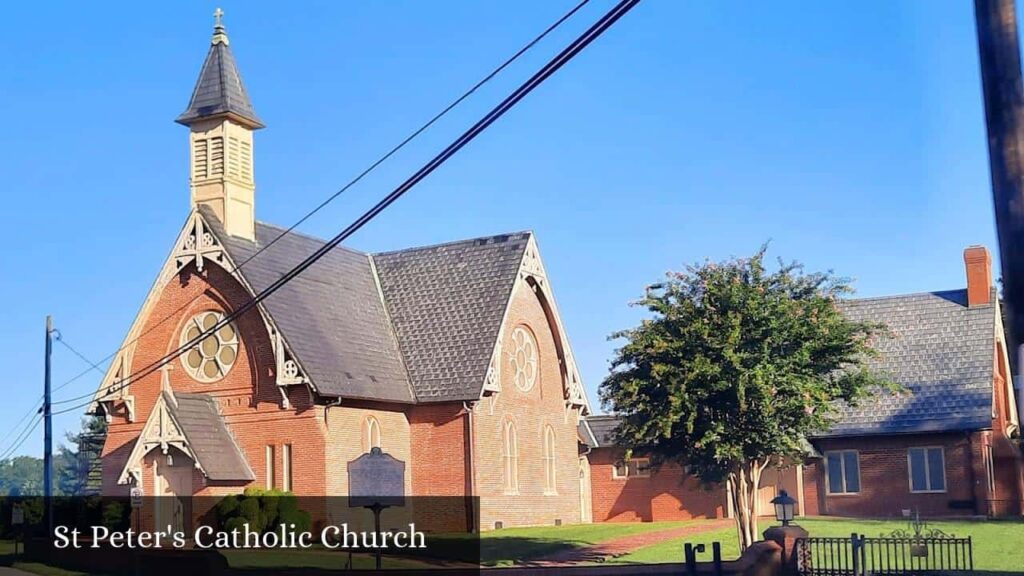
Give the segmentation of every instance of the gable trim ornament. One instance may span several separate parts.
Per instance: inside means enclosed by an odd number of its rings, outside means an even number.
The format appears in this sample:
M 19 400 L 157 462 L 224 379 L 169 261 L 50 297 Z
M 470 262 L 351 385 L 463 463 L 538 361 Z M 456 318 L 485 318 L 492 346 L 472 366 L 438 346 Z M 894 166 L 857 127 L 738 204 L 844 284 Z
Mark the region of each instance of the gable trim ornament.
M 110 383 L 102 389 L 103 393 L 95 401 L 96 407 L 101 413 L 106 423 L 110 423 L 119 403 L 123 404 L 128 422 L 135 422 L 135 397 L 130 393 L 131 377 L 130 373 L 132 356 L 134 351 L 134 343 L 117 353 L 111 366 L 114 371 Z
M 553 331 L 561 352 L 559 360 L 564 376 L 564 385 L 563 390 L 566 412 L 578 408 L 583 415 L 592 413 L 575 360 L 554 299 L 534 235 L 530 234 L 520 264 L 516 280 L 503 313 L 500 330 L 493 349 L 491 359 L 480 394 L 481 399 L 501 392 L 500 380 L 501 352 L 505 327 L 508 323 L 510 307 L 520 284 L 536 293 L 550 310 L 551 320 L 549 328 Z
M 211 261 L 227 272 L 244 287 L 250 295 L 255 294 L 253 288 L 240 273 L 219 239 L 198 209 L 194 208 L 178 236 L 173 248 L 148 294 L 130 329 L 114 362 L 110 365 L 87 410 L 91 413 L 103 412 L 105 417 L 111 417 L 108 408 L 114 408 L 113 400 L 123 400 L 129 412 L 129 421 L 135 422 L 134 397 L 127 395 L 130 379 L 131 353 L 137 340 L 141 336 L 144 325 L 164 288 L 190 263 L 195 261 L 197 270 L 202 271 Z M 307 376 L 299 360 L 291 350 L 261 302 L 256 306 L 270 337 L 276 362 L 275 377 L 281 393 L 281 409 L 290 409 L 286 387 L 296 385 L 304 385 L 308 387 L 311 397 L 316 392 L 315 385 Z M 124 392 L 124 397 L 115 395 Z
M 146 455 L 154 449 L 160 449 L 162 454 L 167 455 L 171 446 L 179 449 L 195 462 L 195 467 L 207 475 L 200 462 L 191 448 L 180 424 L 174 417 L 167 405 L 168 398 L 174 401 L 173 393 L 164 391 L 158 398 L 118 478 L 118 484 L 141 485 L 143 462 Z
M 228 257 L 220 242 L 210 230 L 205 221 L 198 211 L 194 211 L 185 229 L 185 233 L 179 239 L 173 256 L 176 266 L 176 271 L 180 272 L 185 266 L 194 261 L 199 272 L 203 272 L 205 260 L 210 259 L 224 267 L 224 262 Z

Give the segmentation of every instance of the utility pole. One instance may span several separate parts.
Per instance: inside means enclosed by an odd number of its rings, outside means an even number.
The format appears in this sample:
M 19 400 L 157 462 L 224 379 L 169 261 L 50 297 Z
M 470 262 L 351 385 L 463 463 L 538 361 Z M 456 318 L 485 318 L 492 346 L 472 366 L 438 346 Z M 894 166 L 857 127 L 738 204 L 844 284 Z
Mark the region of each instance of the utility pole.
M 53 530 L 52 473 L 53 464 L 52 443 L 51 377 L 52 336 L 53 332 L 52 317 L 48 314 L 46 321 L 45 357 L 43 410 L 44 426 L 44 499 L 47 512 L 47 522 L 51 535 Z
M 1010 351 L 1017 350 L 1017 372 L 1022 372 L 1024 361 L 1024 294 L 1024 85 L 1022 81 L 1021 60 L 1014 0 L 975 0 L 975 12 L 989 149 L 991 180 L 1002 272 L 1003 298 L 1007 312 Z M 1024 399 L 1018 399 L 1023 407 Z

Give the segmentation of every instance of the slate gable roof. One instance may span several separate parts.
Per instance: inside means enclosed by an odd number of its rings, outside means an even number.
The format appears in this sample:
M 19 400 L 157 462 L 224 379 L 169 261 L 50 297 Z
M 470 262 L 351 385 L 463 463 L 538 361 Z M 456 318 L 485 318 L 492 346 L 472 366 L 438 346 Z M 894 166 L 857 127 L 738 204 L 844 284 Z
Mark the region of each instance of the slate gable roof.
M 530 234 L 516 233 L 370 255 L 339 246 L 264 301 L 264 305 L 320 395 L 407 403 L 472 400 L 479 397 L 503 317 Z M 239 269 L 239 273 L 258 293 L 326 242 L 306 235 L 289 233 Z M 213 211 L 203 205 L 198 209 L 237 266 L 285 230 L 257 221 L 255 242 L 227 235 Z
M 518 233 L 372 255 L 382 289 L 418 400 L 449 399 L 473 400 L 479 397 L 504 314 L 529 237 L 529 233 Z
M 264 301 L 264 305 L 319 393 L 328 396 L 383 400 L 410 403 L 414 398 L 398 345 L 385 312 L 368 255 L 338 246 Z M 256 292 L 261 292 L 293 267 L 323 245 L 325 241 L 290 232 L 238 270 Z M 236 265 L 246 262 L 260 247 L 266 246 L 285 231 L 281 228 L 260 222 L 256 223 L 254 242 L 226 234 L 213 211 L 201 205 L 200 212 L 221 240 Z
M 612 415 L 594 415 L 581 420 L 578 431 L 580 436 L 584 439 L 591 448 L 616 446 L 614 432 L 619 422 L 619 417 Z
M 166 405 L 173 418 L 178 422 L 189 445 L 209 480 L 222 481 L 253 481 L 255 476 L 220 414 L 215 399 L 206 394 L 190 393 L 176 393 L 172 395 L 167 392 L 163 392 Z
M 842 404 L 839 420 L 828 433 L 820 434 L 815 438 L 977 430 L 991 427 L 997 306 L 993 304 L 968 307 L 966 289 L 886 297 L 844 300 L 841 304 L 842 311 L 851 319 L 886 323 L 890 335 L 878 337 L 874 345 L 880 356 L 869 361 L 869 370 L 904 387 L 897 396 L 883 390 L 854 407 Z M 613 432 L 619 421 L 616 416 L 599 415 L 586 418 L 598 446 L 614 445 Z
M 852 319 L 878 321 L 886 324 L 891 335 L 879 337 L 874 345 L 880 356 L 868 362 L 870 370 L 903 386 L 904 390 L 897 395 L 881 392 L 853 407 L 843 405 L 841 419 L 826 436 L 841 436 L 984 429 L 991 426 L 996 326 L 996 304 L 968 307 L 966 289 L 886 297 L 849 300 L 842 303 L 843 312 Z
M 186 126 L 199 119 L 232 114 L 251 123 L 256 129 L 263 126 L 253 108 L 222 27 L 218 27 L 202 68 L 187 109 L 175 121 Z

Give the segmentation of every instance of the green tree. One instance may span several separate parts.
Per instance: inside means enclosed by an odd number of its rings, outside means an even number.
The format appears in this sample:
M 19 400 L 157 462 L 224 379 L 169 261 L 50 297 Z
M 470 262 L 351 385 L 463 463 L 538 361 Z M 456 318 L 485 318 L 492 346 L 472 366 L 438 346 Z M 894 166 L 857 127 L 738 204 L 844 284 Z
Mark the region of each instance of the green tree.
M 106 436 L 106 422 L 102 417 L 91 416 L 83 419 L 81 432 L 75 433 L 67 432 L 66 437 L 67 444 L 60 446 L 54 460 L 55 476 L 57 480 L 56 493 L 61 495 L 72 496 L 98 494 L 101 486 L 101 454 Z
M 599 388 L 603 406 L 623 418 L 616 436 L 629 451 L 640 450 L 649 454 L 655 467 L 669 461 L 679 463 L 706 485 L 725 482 L 735 513 L 741 548 L 753 543 L 758 532 L 754 506 L 762 472 L 773 462 L 804 456 L 807 435 L 828 429 L 836 413 L 836 400 L 854 402 L 873 385 L 888 385 L 867 372 L 864 361 L 873 354 L 870 339 L 885 326 L 848 320 L 839 310 L 838 299 L 853 290 L 847 281 L 827 273 L 804 273 L 801 265 L 781 263 L 773 272 L 764 267 L 765 245 L 753 257 L 690 266 L 683 272 L 669 272 L 664 282 L 648 287 L 644 298 L 634 303 L 651 313 L 638 327 L 611 335 L 626 340 L 613 359 L 611 372 Z
M 41 459 L 30 456 L 19 456 L 0 460 L 0 495 L 9 496 L 19 496 L 42 495 L 43 463 Z

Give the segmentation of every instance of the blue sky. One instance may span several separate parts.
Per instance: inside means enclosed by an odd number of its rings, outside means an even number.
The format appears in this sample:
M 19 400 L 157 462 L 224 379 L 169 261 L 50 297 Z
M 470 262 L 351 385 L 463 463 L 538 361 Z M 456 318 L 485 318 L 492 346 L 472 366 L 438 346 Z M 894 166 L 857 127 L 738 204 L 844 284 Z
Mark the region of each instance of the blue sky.
M 855 278 L 859 296 L 958 288 L 965 284 L 961 251 L 967 244 L 995 245 L 972 3 L 967 0 L 842 2 L 686 2 L 647 0 L 492 128 L 351 240 L 354 248 L 376 251 L 524 229 L 535 230 L 592 402 L 615 345 L 606 335 L 638 320 L 627 304 L 666 271 L 694 261 L 749 254 L 771 238 L 772 254 Z M 0 171 L 4 176 L 5 250 L 0 251 L 0 299 L 5 302 L 0 344 L 7 393 L 0 414 L 0 455 L 13 443 L 7 433 L 41 394 L 44 318 L 49 312 L 69 344 L 97 362 L 118 347 L 188 212 L 187 130 L 171 121 L 186 105 L 210 40 L 214 2 L 90 3 L 54 2 L 44 12 L 26 2 L 7 6 L 0 33 Z M 566 11 L 574 0 L 525 2 L 322 2 L 285 5 L 274 2 L 222 2 L 228 33 L 251 98 L 267 128 L 256 135 L 257 217 L 283 226 L 292 223 Z M 593 0 L 577 17 L 395 159 L 302 227 L 304 232 L 329 237 L 432 156 L 612 5 L 612 0 Z M 59 345 L 54 356 L 55 387 L 87 367 Z M 56 399 L 92 392 L 101 376 L 94 372 L 57 392 Z M 17 452 L 40 454 L 41 427 Z M 77 415 L 58 417 L 55 431 L 78 427 Z

